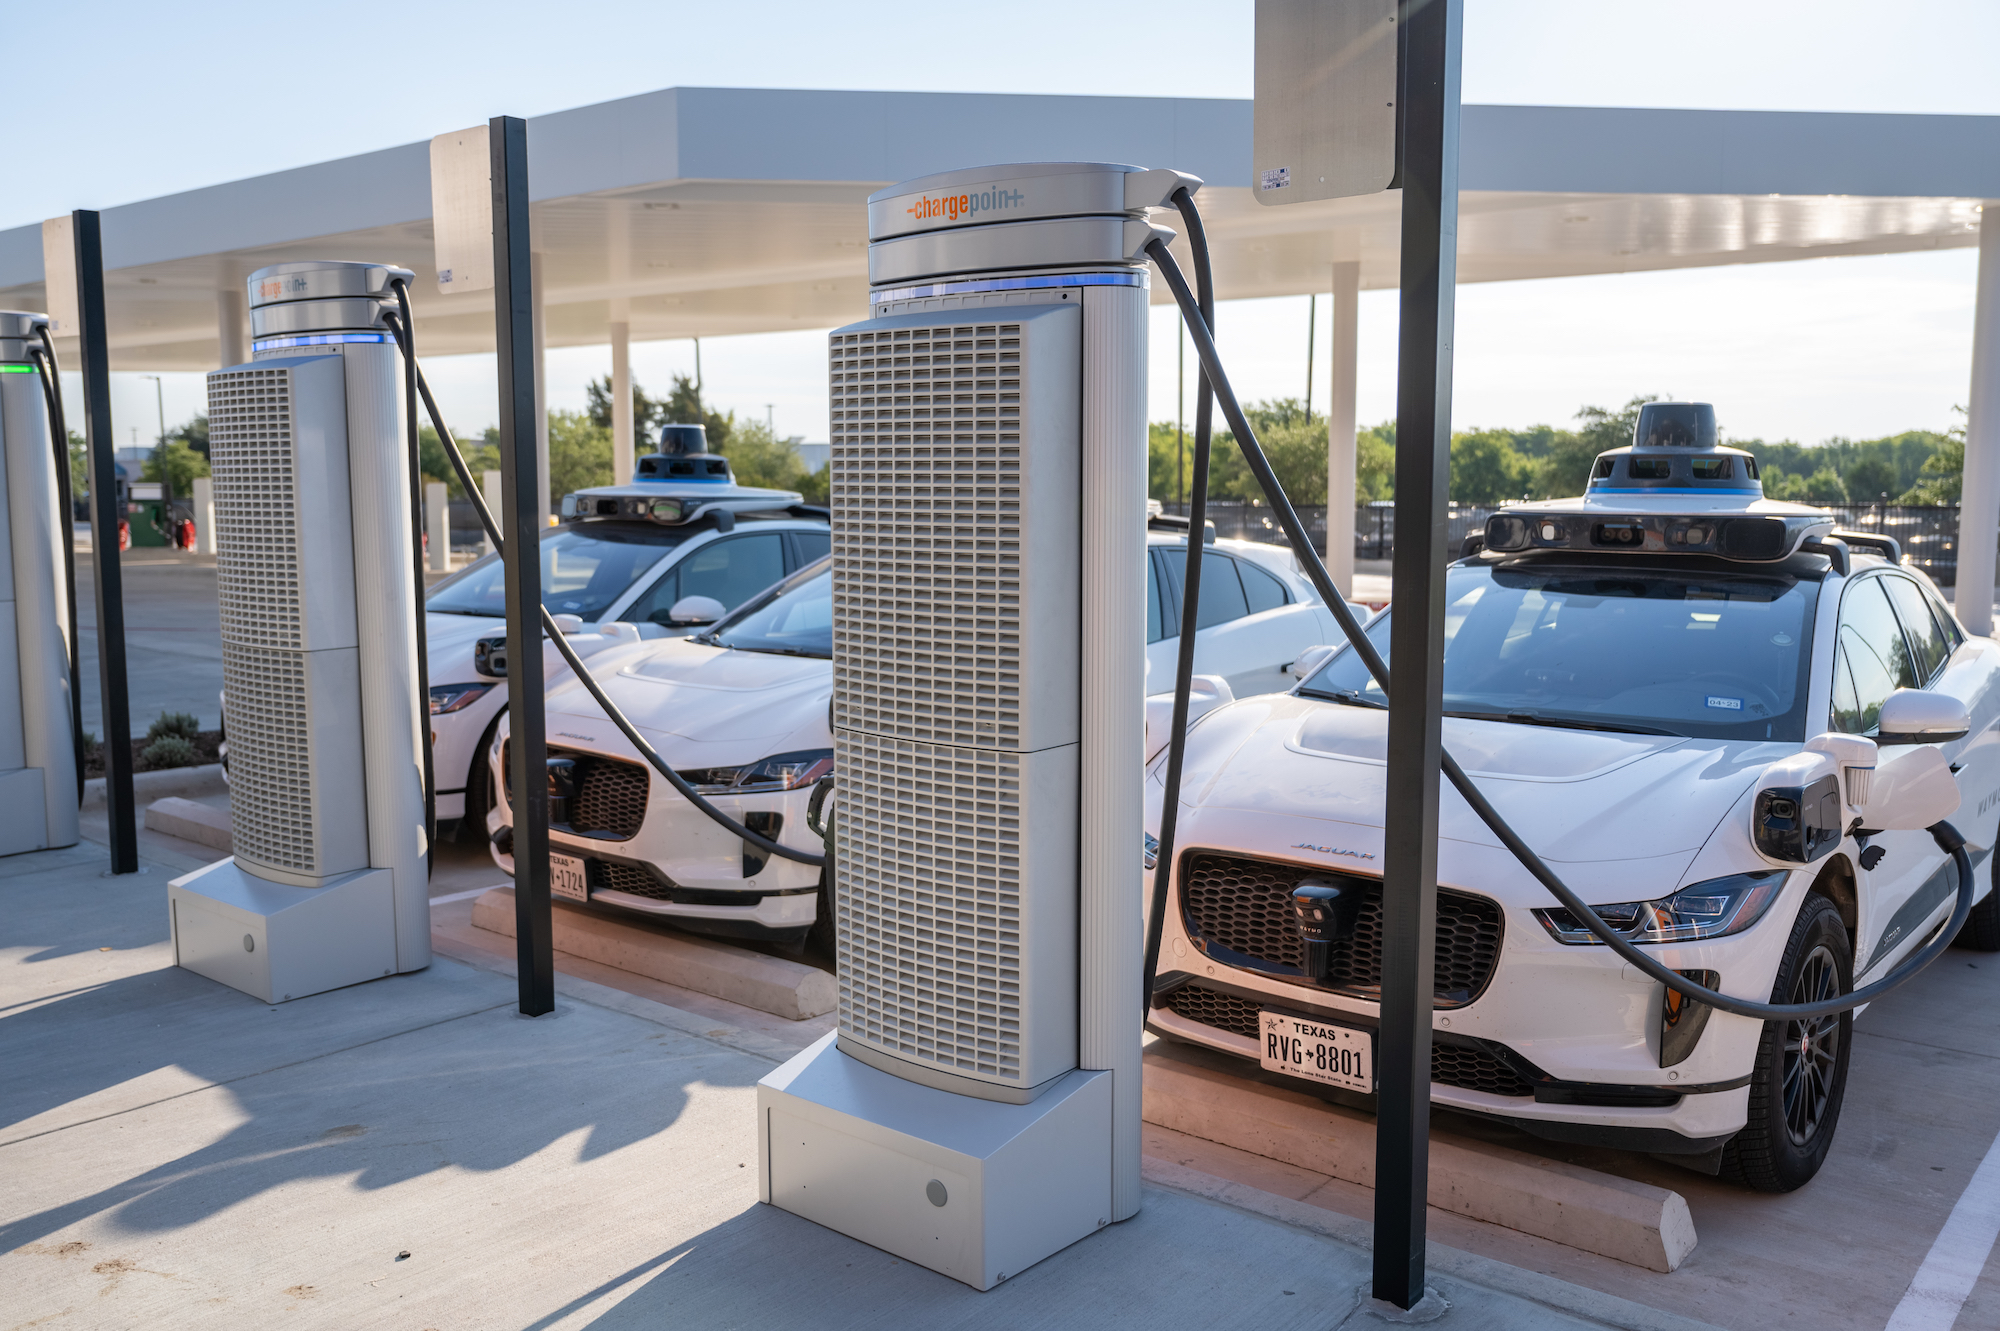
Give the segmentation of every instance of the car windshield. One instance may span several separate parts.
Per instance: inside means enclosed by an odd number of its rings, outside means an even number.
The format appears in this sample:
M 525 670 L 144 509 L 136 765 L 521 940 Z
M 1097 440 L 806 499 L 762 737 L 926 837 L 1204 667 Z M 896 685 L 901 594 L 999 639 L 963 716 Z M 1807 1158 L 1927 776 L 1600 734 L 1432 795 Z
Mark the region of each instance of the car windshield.
M 822 558 L 746 603 L 695 640 L 734 649 L 831 659 L 832 638 L 831 558 Z
M 547 532 L 541 543 L 542 601 L 550 612 L 574 614 L 586 621 L 596 621 L 608 607 L 684 539 L 683 533 L 652 526 L 605 522 L 567 525 Z M 498 556 L 489 554 L 452 577 L 436 584 L 426 595 L 425 607 L 428 612 L 499 618 L 506 614 L 502 564 Z
M 1524 563 L 1456 565 L 1446 574 L 1444 708 L 1447 715 L 1548 725 L 1702 737 L 1803 740 L 1812 612 L 1819 583 L 1773 572 L 1737 573 L 1650 564 L 1569 566 Z M 1302 694 L 1350 704 L 1383 706 L 1385 697 L 1354 650 L 1343 648 L 1299 688 Z M 1385 659 L 1389 656 L 1389 614 L 1383 614 L 1365 631 Z

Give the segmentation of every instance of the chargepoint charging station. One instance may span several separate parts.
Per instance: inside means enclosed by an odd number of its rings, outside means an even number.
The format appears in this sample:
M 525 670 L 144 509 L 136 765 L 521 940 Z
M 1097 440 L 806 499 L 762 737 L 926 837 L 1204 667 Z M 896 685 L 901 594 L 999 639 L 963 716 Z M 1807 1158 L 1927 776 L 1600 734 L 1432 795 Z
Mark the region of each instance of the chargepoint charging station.
M 949 172 L 896 185 L 869 199 L 871 318 L 830 334 L 836 786 L 832 851 L 839 974 L 838 1029 L 759 1083 L 763 1200 L 984 1290 L 1139 1207 L 1143 741 L 1148 241 L 1166 234 L 1144 216 L 1191 177 L 1112 164 L 1035 164 Z
M 412 278 L 407 270 L 354 262 L 301 262 L 263 268 L 248 279 L 254 359 L 207 376 L 234 856 L 171 882 L 169 899 L 176 964 L 273 1003 L 428 965 L 431 958 L 423 752 L 427 736 L 419 684 L 412 520 L 401 357 L 383 317 L 397 309 L 393 283 Z
M 31 358 L 31 345 L 48 321 L 43 314 L 0 311 L 0 856 L 77 843 L 78 782 L 72 704 L 72 635 L 64 589 L 63 533 L 69 520 L 59 491 L 54 438 L 42 380 Z

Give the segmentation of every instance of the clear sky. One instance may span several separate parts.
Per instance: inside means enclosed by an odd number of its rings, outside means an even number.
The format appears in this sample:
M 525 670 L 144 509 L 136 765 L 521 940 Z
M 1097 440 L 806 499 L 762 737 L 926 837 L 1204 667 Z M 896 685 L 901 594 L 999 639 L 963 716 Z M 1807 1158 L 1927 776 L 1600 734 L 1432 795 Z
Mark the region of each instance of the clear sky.
M 874 0 L 862 11 L 780 0 L 740 6 L 645 0 L 493 0 L 481 5 L 353 0 L 337 9 L 217 0 L 186 6 L 79 0 L 13 12 L 1 57 L 22 118 L 0 171 L 0 227 L 24 224 L 77 207 L 101 207 L 418 140 L 499 113 L 531 115 L 676 85 L 1250 96 L 1250 0 L 1159 0 L 1149 5 L 1016 0 L 1003 26 L 981 7 Z M 1582 403 L 1615 404 L 1642 391 L 1713 400 L 1732 434 L 1809 441 L 1945 426 L 1967 393 L 1974 256 L 1964 251 L 1461 287 L 1455 418 L 1459 427 L 1566 422 Z M 1489 103 L 1999 114 L 2000 5 L 1990 0 L 1934 0 L 1904 5 L 1828 0 L 1467 0 L 1464 100 Z M 717 405 L 773 420 L 781 433 L 824 439 L 823 342 L 815 332 L 705 340 L 702 369 Z M 1306 299 L 1227 304 L 1218 315 L 1220 342 L 1246 398 L 1304 391 Z M 1395 296 L 1363 295 L 1360 414 L 1365 422 L 1392 415 Z M 465 357 L 433 367 L 449 418 L 474 431 L 494 419 L 491 357 Z M 586 380 L 609 369 L 605 348 L 551 353 L 550 404 L 577 408 Z M 154 383 L 118 374 L 113 398 L 120 440 L 157 431 Z M 652 389 L 693 365 L 688 343 L 635 345 L 634 374 Z M 1173 325 L 1156 318 L 1153 416 L 1174 414 Z M 169 425 L 202 405 L 200 375 L 164 377 Z M 1326 301 L 1320 301 L 1316 402 L 1326 393 Z

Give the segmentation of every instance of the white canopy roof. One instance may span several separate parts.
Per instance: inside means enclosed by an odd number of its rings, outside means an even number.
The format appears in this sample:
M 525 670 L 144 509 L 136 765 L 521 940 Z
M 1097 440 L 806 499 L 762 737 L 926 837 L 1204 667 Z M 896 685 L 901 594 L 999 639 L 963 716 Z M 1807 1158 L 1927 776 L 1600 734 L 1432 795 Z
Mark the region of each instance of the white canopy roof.
M 1333 261 L 1359 260 L 1364 288 L 1396 285 L 1399 195 L 1266 208 L 1248 188 L 1252 111 L 1249 101 L 675 88 L 537 118 L 529 126 L 534 243 L 541 253 L 549 345 L 602 344 L 615 317 L 639 340 L 834 326 L 866 312 L 865 196 L 885 184 L 952 167 L 1024 160 L 1096 160 L 1176 167 L 1201 176 L 1221 299 L 1326 291 Z M 1972 246 L 1982 198 L 2000 197 L 2000 117 L 1466 106 L 1463 121 L 1460 280 L 1473 282 Z M 217 296 L 270 262 L 354 258 L 416 270 L 419 337 L 427 355 L 491 350 L 490 293 L 435 294 L 427 143 L 415 144 L 106 210 L 103 216 L 113 368 L 192 371 L 218 365 Z M 0 230 L 0 308 L 43 308 L 39 227 Z

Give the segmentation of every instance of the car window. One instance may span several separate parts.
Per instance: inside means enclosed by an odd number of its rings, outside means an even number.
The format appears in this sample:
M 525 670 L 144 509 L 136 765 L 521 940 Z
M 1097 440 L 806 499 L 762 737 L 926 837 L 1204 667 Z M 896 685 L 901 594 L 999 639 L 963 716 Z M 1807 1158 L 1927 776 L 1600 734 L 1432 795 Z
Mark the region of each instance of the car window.
M 784 577 L 782 535 L 778 533 L 760 533 L 723 538 L 694 550 L 674 566 L 623 614 L 626 621 L 665 624 L 672 606 L 684 596 L 709 596 L 730 610 Z
M 1690 570 L 1679 560 L 1567 563 L 1538 560 L 1452 566 L 1445 577 L 1444 708 L 1448 716 L 1560 725 L 1571 724 L 1710 738 L 1801 740 L 1807 732 L 1812 609 L 1820 584 L 1776 572 Z M 1382 692 L 1352 647 L 1337 652 L 1299 687 L 1302 695 L 1365 706 L 1384 705 Z M 1392 610 L 1384 610 L 1363 632 L 1388 659 Z M 1889 610 L 1879 591 L 1874 593 L 1886 618 Z
M 1230 556 L 1212 551 L 1204 551 L 1197 629 L 1206 629 L 1243 617 L 1249 613 L 1242 582 L 1237 573 L 1237 562 Z M 1165 590 L 1178 607 L 1185 593 L 1184 569 L 1185 547 L 1167 546 L 1158 550 L 1166 564 L 1170 586 Z
M 807 530 L 792 533 L 797 567 L 804 567 L 830 554 L 830 532 L 825 530 Z
M 1165 637 L 1161 598 L 1161 586 L 1157 562 L 1149 552 L 1146 561 L 1147 588 L 1146 593 L 1147 617 L 1147 640 L 1148 644 L 1160 641 Z
M 1253 614 L 1277 608 L 1286 604 L 1288 600 L 1283 583 L 1267 571 L 1248 560 L 1239 560 L 1236 565 L 1242 581 L 1249 613 Z
M 1916 687 L 1916 677 L 1909 649 L 1879 578 L 1868 578 L 1848 590 L 1841 603 L 1838 633 L 1839 654 L 1850 676 L 1852 692 L 1849 708 L 1843 712 L 1837 709 L 1831 721 L 1836 729 L 1848 733 L 1867 734 L 1876 728 L 1882 703 L 1898 687 Z
M 1880 580 L 1886 588 L 1915 655 L 1915 665 L 1919 678 L 1927 682 L 1950 654 L 1951 647 L 1935 620 L 1919 586 L 1911 580 L 1901 577 L 1885 577 Z
M 683 535 L 667 528 L 616 523 L 572 523 L 550 531 L 541 541 L 543 603 L 551 612 L 575 614 L 591 622 L 683 541 Z M 429 589 L 424 603 L 428 612 L 500 618 L 506 613 L 502 563 L 497 555 L 489 555 Z
M 1964 642 L 1964 636 L 1954 616 L 1934 590 L 1927 586 L 1923 591 L 1951 651 Z
M 1237 573 L 1238 563 L 1232 557 L 1212 552 L 1204 552 L 1201 591 L 1197 628 L 1202 629 L 1229 622 L 1247 615 L 1249 610 L 1242 583 Z

